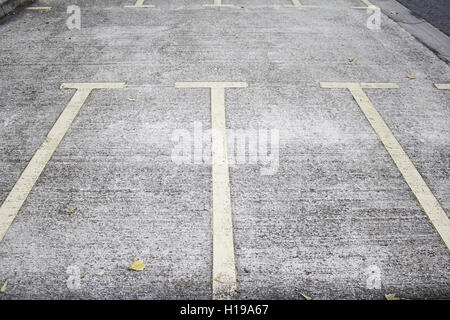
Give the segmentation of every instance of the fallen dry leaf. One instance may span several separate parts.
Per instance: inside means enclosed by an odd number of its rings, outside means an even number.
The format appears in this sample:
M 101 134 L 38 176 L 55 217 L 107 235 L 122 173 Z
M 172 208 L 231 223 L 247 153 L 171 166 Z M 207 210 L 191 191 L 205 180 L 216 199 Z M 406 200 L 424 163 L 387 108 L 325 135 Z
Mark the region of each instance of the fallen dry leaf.
M 73 208 L 75 209 L 70 210 L 71 215 L 72 214 L 76 212 L 77 210 L 77 208 Z
M 399 13 L 396 11 L 391 11 L 391 14 L 396 15 Z
M 132 265 L 128 268 L 129 270 L 140 271 L 144 270 L 146 266 L 144 262 L 141 260 L 135 260 Z
M 47 8 L 42 10 L 41 9 L 40 13 L 45 13 L 50 11 L 51 9 L 52 8 Z
M 2 293 L 6 292 L 6 289 L 8 285 L 8 281 L 5 281 L 3 285 L 0 289 L 0 293 Z
M 353 62 L 357 60 L 358 58 L 353 57 L 353 58 L 348 59 L 349 62 Z
M 386 301 L 387 300 L 400 300 L 400 298 L 395 297 L 395 294 L 385 294 Z
M 104 272 L 102 271 L 96 274 L 99 276 L 103 276 L 104 274 Z
M 12 42 L 7 42 L 7 46 L 10 47 L 12 44 Z
M 219 273 L 215 279 L 214 280 L 218 282 L 223 283 L 223 281 L 221 279 L 222 273 Z
M 84 274 L 84 273 L 80 275 L 80 279 L 81 279 L 85 278 L 86 274 Z
M 406 77 L 410 79 L 415 79 L 415 76 L 411 74 L 408 74 Z
M 134 102 L 136 100 L 132 98 L 128 98 L 128 99 L 130 102 Z
M 312 300 L 312 298 L 302 293 L 299 293 L 307 300 Z
M 312 277 L 309 277 L 305 279 L 308 281 L 312 281 Z

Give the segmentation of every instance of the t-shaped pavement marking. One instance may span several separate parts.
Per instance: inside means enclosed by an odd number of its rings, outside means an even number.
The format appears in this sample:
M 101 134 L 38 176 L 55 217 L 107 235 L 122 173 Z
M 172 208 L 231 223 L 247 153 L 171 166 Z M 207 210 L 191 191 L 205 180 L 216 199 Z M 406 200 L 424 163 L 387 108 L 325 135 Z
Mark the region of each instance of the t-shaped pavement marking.
M 226 128 L 225 93 L 225 88 L 245 88 L 249 85 L 244 82 L 179 82 L 175 84 L 175 88 L 211 88 L 211 152 L 212 174 L 212 222 L 213 244 L 213 299 L 231 299 L 235 296 L 237 288 L 232 219 L 230 189 L 229 169 L 228 160 Z

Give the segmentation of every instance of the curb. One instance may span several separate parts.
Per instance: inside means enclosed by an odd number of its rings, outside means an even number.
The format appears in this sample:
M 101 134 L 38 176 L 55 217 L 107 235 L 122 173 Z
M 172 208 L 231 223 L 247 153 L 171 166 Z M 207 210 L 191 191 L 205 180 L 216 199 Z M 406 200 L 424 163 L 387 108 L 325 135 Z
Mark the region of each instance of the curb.
M 450 64 L 450 38 L 444 33 L 438 30 L 432 25 L 423 19 L 417 17 L 407 8 L 395 0 L 371 0 L 374 4 L 378 6 L 385 15 L 398 24 L 415 38 L 438 56 L 442 60 L 448 64 Z M 388 14 L 393 10 L 398 12 L 401 18 Z
M 0 0 L 0 19 L 12 13 L 18 8 L 25 5 L 32 3 L 34 0 Z

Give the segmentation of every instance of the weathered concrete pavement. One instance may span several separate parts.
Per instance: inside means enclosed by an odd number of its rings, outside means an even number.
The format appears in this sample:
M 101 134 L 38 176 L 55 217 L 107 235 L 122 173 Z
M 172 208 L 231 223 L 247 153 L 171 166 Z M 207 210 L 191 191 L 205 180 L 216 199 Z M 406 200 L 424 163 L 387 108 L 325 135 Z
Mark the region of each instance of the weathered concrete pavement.
M 303 299 L 302 294 L 318 299 L 383 299 L 388 292 L 407 299 L 450 298 L 450 253 L 348 89 L 322 89 L 320 82 L 396 83 L 399 89 L 365 89 L 366 93 L 446 213 L 450 213 L 450 91 L 437 89 L 434 83 L 450 83 L 450 67 L 390 19 L 382 17 L 381 31 L 366 28 L 367 11 L 349 8 L 362 4 L 359 0 L 305 0 L 301 3 L 321 7 L 313 9 L 283 7 L 285 0 L 224 0 L 235 7 L 205 7 L 213 0 L 146 0 L 156 8 L 123 8 L 134 0 L 56 1 L 36 1 L 34 6 L 53 6 L 49 12 L 26 10 L 0 21 L 0 204 L 4 201 L 76 91 L 72 89 L 59 89 L 62 83 L 126 82 L 125 88 L 92 90 L 24 203 L 0 245 L 0 287 L 7 279 L 8 285 L 0 299 L 160 299 L 213 299 L 211 209 L 211 166 L 173 163 L 171 156 L 175 144 L 171 139 L 174 129 L 194 130 L 194 123 L 201 122 L 205 130 L 211 126 L 211 102 L 209 89 L 199 88 L 185 89 L 175 88 L 176 82 L 246 82 L 249 88 L 226 89 L 226 127 L 233 129 L 279 129 L 279 169 L 274 175 L 261 175 L 261 165 L 247 164 L 230 168 L 230 180 L 238 299 Z M 69 30 L 66 26 L 68 4 L 81 6 L 81 30 Z M 127 270 L 136 257 L 146 262 L 146 270 L 138 272 Z M 369 286 L 372 271 L 380 272 L 380 289 Z M 79 281 L 77 289 L 70 285 Z

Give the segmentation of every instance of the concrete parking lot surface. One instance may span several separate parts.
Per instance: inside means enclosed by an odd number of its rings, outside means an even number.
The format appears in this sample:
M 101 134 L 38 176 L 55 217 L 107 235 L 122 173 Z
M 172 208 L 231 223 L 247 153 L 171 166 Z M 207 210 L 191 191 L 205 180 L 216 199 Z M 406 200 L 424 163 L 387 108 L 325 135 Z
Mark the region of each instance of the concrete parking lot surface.
M 368 11 L 350 7 L 367 5 L 359 0 L 304 0 L 299 3 L 319 8 L 296 7 L 296 0 L 225 0 L 221 1 L 205 0 L 148 0 L 143 3 L 155 7 L 132 7 L 135 0 L 60 1 L 40 0 L 31 4 L 40 10 L 24 10 L 0 20 L 0 224 L 0 286 L 8 282 L 1 299 L 304 299 L 303 294 L 314 299 L 384 299 L 386 293 L 407 299 L 450 298 L 449 238 L 450 187 L 450 67 L 391 19 L 382 13 L 380 30 L 367 28 Z M 235 150 L 229 146 L 233 132 L 238 136 L 256 132 L 260 148 L 267 134 L 268 153 L 253 154 L 250 147 Z M 75 12 L 67 9 L 74 4 L 80 9 L 80 30 L 66 20 Z M 189 154 L 181 162 L 173 155 L 181 140 Z M 136 259 L 146 263 L 142 272 L 128 269 Z M 356 83 L 353 89 L 339 88 L 339 83 Z M 230 158 L 248 155 L 240 164 Z M 212 142 L 206 130 L 214 128 Z M 212 153 L 210 161 L 202 159 Z

